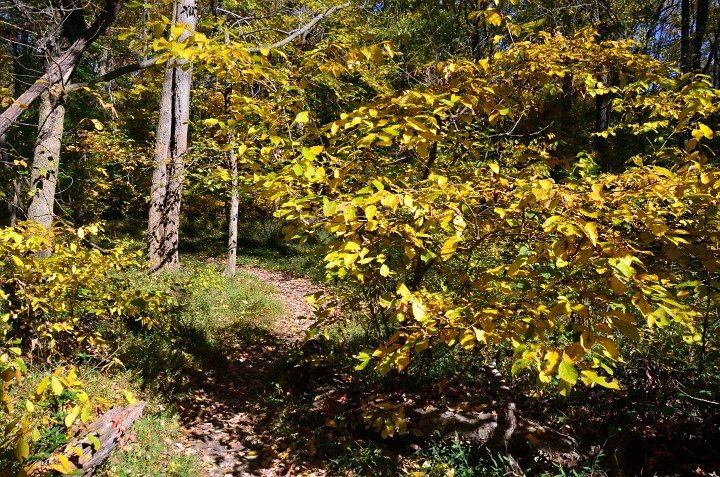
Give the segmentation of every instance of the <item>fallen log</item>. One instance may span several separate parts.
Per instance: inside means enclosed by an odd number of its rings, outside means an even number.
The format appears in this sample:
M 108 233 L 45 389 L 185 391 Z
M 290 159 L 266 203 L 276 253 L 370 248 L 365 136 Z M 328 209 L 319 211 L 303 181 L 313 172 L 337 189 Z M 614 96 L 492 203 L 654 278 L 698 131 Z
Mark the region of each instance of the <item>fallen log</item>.
M 96 421 L 89 425 L 85 431 L 70 442 L 65 448 L 64 452 L 55 454 L 51 459 L 59 464 L 51 464 L 51 468 L 58 470 L 62 469 L 65 474 L 81 475 L 85 477 L 90 477 L 96 468 L 106 459 L 117 445 L 124 443 L 127 431 L 140 418 L 146 405 L 145 400 L 126 405 L 114 407 L 105 413 Z
M 429 437 L 436 433 L 445 438 L 456 436 L 459 440 L 473 447 L 481 447 L 502 448 L 511 438 L 528 443 L 555 462 L 565 465 L 572 465 L 582 460 L 578 443 L 573 437 L 565 435 L 549 427 L 515 413 L 513 413 L 512 433 L 508 436 L 508 423 L 503 411 L 462 411 L 428 406 L 423 408 L 415 408 L 408 411 L 408 428 L 421 432 L 424 436 Z

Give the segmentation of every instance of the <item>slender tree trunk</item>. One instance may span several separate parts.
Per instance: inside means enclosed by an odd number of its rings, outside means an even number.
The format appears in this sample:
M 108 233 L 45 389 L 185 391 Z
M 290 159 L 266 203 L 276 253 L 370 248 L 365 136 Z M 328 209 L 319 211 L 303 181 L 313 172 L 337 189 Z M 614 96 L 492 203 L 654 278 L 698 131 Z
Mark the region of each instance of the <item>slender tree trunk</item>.
M 238 183 L 238 174 L 237 157 L 234 149 L 230 149 L 228 156 L 229 162 L 229 166 L 231 177 L 231 200 L 229 218 L 229 229 L 228 250 L 227 261 L 224 274 L 227 276 L 234 276 L 236 271 L 238 232 L 239 198 Z
M 702 68 L 702 47 L 705 39 L 707 28 L 707 22 L 709 10 L 709 4 L 708 0 L 698 0 L 697 4 L 695 28 L 691 43 L 692 66 L 693 70 L 698 71 Z
M 58 88 L 52 88 L 42 93 L 39 114 L 38 134 L 33 156 L 33 160 L 30 178 L 31 200 L 27 214 L 27 218 L 40 224 L 46 228 L 51 228 L 54 218 L 54 201 L 59 169 L 61 144 L 65 111 L 65 94 Z
M 151 199 L 148 228 L 148 258 L 150 270 L 155 271 L 179 267 L 178 247 L 179 243 L 179 226 L 182 190 L 184 176 L 185 156 L 187 149 L 190 91 L 192 79 L 192 68 L 183 69 L 181 65 L 186 62 L 178 60 L 173 66 L 166 68 L 162 92 L 154 158 L 155 166 L 151 191 Z M 187 26 L 179 40 L 186 38 L 195 27 L 196 19 L 195 0 L 180 0 L 174 7 L 173 18 L 175 22 Z
M 227 276 L 234 276 L 236 272 L 239 206 L 238 175 L 237 157 L 234 148 L 229 150 L 228 155 L 228 160 L 231 177 L 231 199 L 230 208 L 228 216 L 228 250 L 227 261 L 224 273 Z M 225 109 L 229 114 L 232 101 L 233 83 L 228 81 L 224 95 Z M 229 29 L 225 28 L 225 44 L 230 44 Z M 228 139 L 231 144 L 234 140 L 234 136 L 231 132 Z
M 608 94 L 599 94 L 595 96 L 596 104 L 596 122 L 595 133 L 601 133 L 607 131 L 609 124 L 609 101 Z M 613 166 L 610 158 L 608 138 L 597 134 L 595 141 L 595 147 L 598 157 L 598 162 L 605 172 L 610 172 Z M 600 42 L 608 40 L 609 29 L 603 21 L 600 5 L 596 2 L 594 11 L 595 21 L 599 26 L 598 30 Z M 607 86 L 609 75 L 606 73 L 598 75 L 598 81 Z
M 17 224 L 18 214 L 22 208 L 22 192 L 25 182 L 22 176 L 15 174 L 14 170 L 11 164 L 8 148 L 5 135 L 0 135 L 0 159 L 2 162 L 4 169 L 9 173 L 14 175 L 12 182 L 13 193 L 12 198 L 7 204 L 9 219 L 9 225 L 14 228 Z
M 681 55 L 680 64 L 682 72 L 688 72 L 691 66 L 690 53 L 690 0 L 681 0 Z
M 596 95 L 596 133 L 601 133 L 606 131 L 609 126 L 609 100 L 607 94 Z M 609 155 L 608 138 L 598 135 L 596 138 L 596 148 L 599 158 L 599 162 L 602 166 L 604 171 L 609 172 L 612 167 Z M 599 78 L 605 85 L 607 81 L 607 75 L 603 75 Z

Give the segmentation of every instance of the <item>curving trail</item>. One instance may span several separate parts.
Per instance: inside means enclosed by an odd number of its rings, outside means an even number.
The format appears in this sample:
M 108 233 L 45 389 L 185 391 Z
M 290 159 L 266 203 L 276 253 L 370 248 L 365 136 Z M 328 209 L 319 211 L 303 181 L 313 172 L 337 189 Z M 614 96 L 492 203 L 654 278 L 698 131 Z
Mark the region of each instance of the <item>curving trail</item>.
M 207 467 L 206 477 L 291 476 L 325 476 L 325 471 L 306 467 L 303 463 L 291 461 L 291 457 L 283 459 L 268 430 L 261 427 L 258 403 L 272 391 L 266 388 L 267 377 L 277 362 L 285 357 L 292 344 L 302 338 L 311 321 L 304 318 L 312 315 L 312 308 L 305 301 L 304 296 L 317 290 L 318 286 L 309 280 L 284 273 L 251 266 L 239 268 L 239 273 L 251 274 L 275 290 L 274 296 L 282 301 L 284 307 L 283 318 L 276 323 L 272 332 L 262 334 L 250 343 L 234 343 L 229 352 L 228 367 L 205 370 L 202 387 L 197 389 L 192 402 L 181 403 L 181 420 L 186 431 L 186 440 L 177 444 L 180 452 L 198 454 Z

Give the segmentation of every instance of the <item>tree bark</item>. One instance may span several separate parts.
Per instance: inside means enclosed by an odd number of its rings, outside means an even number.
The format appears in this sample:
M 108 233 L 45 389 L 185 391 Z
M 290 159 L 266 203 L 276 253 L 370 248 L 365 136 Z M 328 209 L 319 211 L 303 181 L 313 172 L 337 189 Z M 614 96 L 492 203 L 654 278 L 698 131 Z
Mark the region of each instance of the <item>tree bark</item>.
M 229 161 L 229 166 L 231 177 L 231 200 L 229 218 L 229 227 L 228 250 L 227 261 L 224 273 L 227 276 L 234 276 L 236 272 L 238 225 L 239 204 L 238 181 L 238 174 L 237 157 L 234 149 L 230 149 L 228 157 Z
M 603 133 L 609 128 L 609 100 L 607 94 L 598 94 L 596 97 L 596 133 Z M 604 172 L 610 172 L 612 168 L 611 162 L 609 155 L 608 138 L 597 134 L 595 140 L 596 146 L 596 150 L 598 154 L 598 162 L 602 165 Z M 604 85 L 607 83 L 607 75 L 602 75 L 600 78 Z
M 65 111 L 65 95 L 63 91 L 53 88 L 42 93 L 39 114 L 38 134 L 33 156 L 30 183 L 32 197 L 27 214 L 27 218 L 40 224 L 46 228 L 51 228 L 54 217 L 54 201 L 59 169 L 61 143 Z
M 707 30 L 707 21 L 709 10 L 709 4 L 708 0 L 698 0 L 697 3 L 695 18 L 695 30 L 691 42 L 692 68 L 695 72 L 701 70 L 702 66 L 702 46 L 704 42 Z
M 8 152 L 8 148 L 5 135 L 0 135 L 0 160 L 2 163 L 5 170 L 14 175 L 12 179 L 12 184 L 13 194 L 11 199 L 7 204 L 9 219 L 9 223 L 10 227 L 15 227 L 18 219 L 18 214 L 22 209 L 22 192 L 25 182 L 22 175 L 15 174 L 10 160 L 10 156 Z
M 184 174 L 185 156 L 187 149 L 190 91 L 192 79 L 192 71 L 190 67 L 183 68 L 184 61 L 178 60 L 173 66 L 166 68 L 163 84 L 154 158 L 155 166 L 152 185 L 148 227 L 148 254 L 149 270 L 154 271 L 179 267 L 179 225 L 182 189 Z M 174 5 L 173 21 L 187 27 L 178 40 L 186 39 L 195 28 L 196 20 L 195 0 L 181 0 Z
M 690 53 L 690 0 L 681 0 L 681 56 L 680 61 L 681 69 L 684 73 L 689 71 L 691 66 Z

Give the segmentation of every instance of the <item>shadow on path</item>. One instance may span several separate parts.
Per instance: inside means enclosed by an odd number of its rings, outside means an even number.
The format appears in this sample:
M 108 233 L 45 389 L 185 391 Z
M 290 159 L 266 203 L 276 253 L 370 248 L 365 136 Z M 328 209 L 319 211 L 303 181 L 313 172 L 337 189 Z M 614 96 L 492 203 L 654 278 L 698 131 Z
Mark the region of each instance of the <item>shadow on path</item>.
M 271 394 L 269 379 L 274 367 L 285 359 L 294 342 L 300 339 L 311 321 L 300 317 L 311 315 L 311 308 L 304 302 L 304 296 L 316 287 L 308 280 L 296 278 L 286 274 L 246 266 L 243 270 L 256 276 L 263 282 L 277 289 L 276 296 L 284 304 L 284 313 L 272 332 L 238 322 L 229 325 L 222 334 L 232 338 L 221 351 L 227 358 L 217 360 L 217 364 L 192 375 L 194 393 L 179 405 L 180 417 L 186 432 L 186 440 L 179 444 L 188 452 L 196 452 L 206 464 L 207 476 L 259 476 L 326 475 L 323 471 L 288 466 L 279 456 L 268 429 L 263 429 L 259 421 L 260 408 L 259 403 Z

